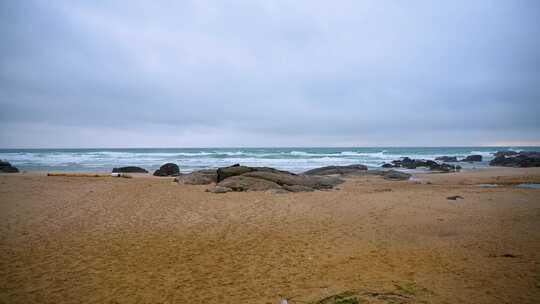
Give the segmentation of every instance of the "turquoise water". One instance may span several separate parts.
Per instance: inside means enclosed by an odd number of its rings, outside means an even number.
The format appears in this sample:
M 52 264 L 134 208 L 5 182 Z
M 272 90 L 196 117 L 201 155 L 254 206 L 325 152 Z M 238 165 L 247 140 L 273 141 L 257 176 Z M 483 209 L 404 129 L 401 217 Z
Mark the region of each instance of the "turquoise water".
M 299 172 L 318 167 L 330 165 L 364 164 L 372 168 L 380 167 L 383 163 L 403 157 L 430 159 L 444 155 L 462 157 L 472 154 L 481 154 L 484 158 L 484 162 L 472 164 L 460 164 L 466 168 L 477 167 L 485 167 L 496 151 L 504 150 L 527 151 L 540 151 L 540 147 L 443 147 L 439 148 L 427 147 L 406 148 L 394 147 L 386 148 L 159 148 L 137 149 L 6 149 L 0 150 L 0 159 L 8 161 L 22 170 L 31 171 L 74 171 L 109 172 L 114 167 L 131 165 L 144 167 L 150 171 L 156 169 L 163 163 L 172 162 L 179 164 L 182 172 L 188 172 L 199 169 L 220 167 L 238 163 L 254 166 L 269 166 L 294 172 Z

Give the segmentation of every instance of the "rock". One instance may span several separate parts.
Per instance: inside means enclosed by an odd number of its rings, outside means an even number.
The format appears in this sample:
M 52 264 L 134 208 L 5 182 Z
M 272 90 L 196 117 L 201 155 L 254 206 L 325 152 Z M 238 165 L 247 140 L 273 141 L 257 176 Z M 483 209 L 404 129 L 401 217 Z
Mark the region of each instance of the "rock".
M 440 156 L 442 157 L 438 157 L 434 159 L 440 161 L 445 162 L 458 162 L 458 161 L 457 157 L 453 156 L 454 157 L 448 156 Z
M 127 167 L 113 168 L 112 173 L 148 173 L 148 171 L 142 168 L 135 166 L 125 166 Z
M 282 189 L 278 184 L 268 180 L 246 176 L 233 176 L 225 179 L 219 182 L 217 186 L 229 188 L 233 191 L 264 191 L 272 189 Z
M 315 189 L 330 189 L 344 181 L 336 177 L 318 176 L 297 175 L 289 173 L 279 172 L 273 172 L 255 171 L 253 172 L 246 173 L 241 176 L 246 176 L 271 181 L 281 186 L 284 185 L 290 185 L 288 186 L 298 185 Z
M 217 171 L 214 169 L 203 170 L 195 171 L 189 174 L 185 174 L 175 178 L 175 181 L 182 184 L 195 185 L 205 185 L 217 182 Z
M 237 164 L 229 167 L 225 167 L 217 169 L 217 181 L 218 183 L 229 177 L 237 176 L 248 172 L 254 171 L 255 169 L 251 167 L 243 166 Z
M 516 154 L 511 156 L 506 156 L 503 154 L 494 158 L 489 164 L 491 166 L 519 167 L 540 167 L 540 152 L 520 152 Z
M 163 165 L 159 168 L 159 169 L 155 171 L 153 175 L 156 176 L 179 176 L 180 174 L 179 166 L 177 164 L 171 163 L 167 163 Z
M 225 193 L 233 191 L 231 188 L 219 186 L 215 186 L 215 187 L 208 189 L 205 191 L 207 192 L 219 194 L 220 193 Z
M 446 198 L 449 200 L 452 200 L 465 199 L 461 196 L 451 196 Z
M 495 157 L 505 156 L 506 157 L 511 156 L 515 156 L 519 154 L 518 152 L 514 151 L 499 151 L 494 154 Z
M 482 156 L 480 155 L 470 155 L 460 161 L 465 162 L 481 162 L 482 160 Z
M 13 166 L 8 162 L 6 161 L 1 161 L 0 159 L 0 172 L 3 173 L 17 173 L 19 172 L 18 168 L 17 168 Z
M 444 163 L 440 164 L 436 163 L 430 166 L 430 170 L 435 171 L 439 171 L 447 173 L 450 172 L 456 172 L 462 169 L 462 167 L 458 165 L 452 165 Z
M 310 192 L 314 191 L 314 189 L 309 187 L 298 185 L 283 185 L 282 188 L 290 192 Z
M 349 174 L 354 174 L 368 170 L 367 166 L 359 164 L 355 164 L 357 165 L 339 166 L 328 166 L 314 169 L 304 172 L 304 175 L 331 175 L 338 174 L 342 175 Z
M 389 180 L 394 180 L 392 181 L 401 180 L 408 180 L 411 176 L 411 174 L 394 170 L 390 170 L 382 173 L 384 179 Z
M 390 164 L 385 164 L 383 168 L 390 168 L 401 167 L 409 169 L 416 169 L 422 167 L 428 168 L 433 171 L 450 172 L 458 171 L 462 168 L 457 165 L 452 165 L 444 163 L 439 163 L 435 161 L 431 160 L 412 159 L 407 157 L 405 157 L 400 160 L 395 160 Z M 453 161 L 455 157 L 452 157 L 451 160 Z

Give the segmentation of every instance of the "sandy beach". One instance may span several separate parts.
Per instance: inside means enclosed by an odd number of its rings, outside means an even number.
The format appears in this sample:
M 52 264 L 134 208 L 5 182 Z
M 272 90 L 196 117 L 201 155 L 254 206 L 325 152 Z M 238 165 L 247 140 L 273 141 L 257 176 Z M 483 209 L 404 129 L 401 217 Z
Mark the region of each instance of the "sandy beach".
M 336 190 L 283 194 L 260 192 L 214 194 L 203 191 L 209 186 L 178 185 L 172 178 L 136 177 L 131 179 L 104 177 L 50 177 L 36 173 L 0 175 L 0 303 L 279 303 L 281 297 L 290 298 L 289 303 L 315 303 L 327 297 L 348 292 L 357 296 L 361 303 L 538 303 L 540 296 L 540 190 L 515 188 L 515 184 L 523 182 L 540 183 L 540 168 L 522 169 L 493 169 L 447 174 L 421 174 L 409 181 L 387 181 L 374 175 L 349 179 Z M 479 184 L 500 183 L 496 188 L 482 188 Z M 448 200 L 448 196 L 460 196 L 464 199 Z

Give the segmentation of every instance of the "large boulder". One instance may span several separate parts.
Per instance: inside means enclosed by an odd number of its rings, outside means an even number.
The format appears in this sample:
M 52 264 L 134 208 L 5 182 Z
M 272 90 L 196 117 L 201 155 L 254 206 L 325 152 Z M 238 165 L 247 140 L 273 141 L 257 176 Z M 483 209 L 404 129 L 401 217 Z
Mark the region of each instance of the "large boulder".
M 540 152 L 519 152 L 518 154 L 510 156 L 506 156 L 502 154 L 494 158 L 489 164 L 492 166 L 518 167 L 540 167 Z
M 482 156 L 480 155 L 470 155 L 460 161 L 465 162 L 481 162 L 482 160 Z
M 314 169 L 304 172 L 305 175 L 333 175 L 337 174 L 344 175 L 355 174 L 362 173 L 368 170 L 367 166 L 359 164 L 354 165 L 342 166 L 328 166 Z
M 382 174 L 384 179 L 389 180 L 395 181 L 398 180 L 406 180 L 410 179 L 411 176 L 412 175 L 407 173 L 394 170 L 390 170 L 383 173 Z
M 6 161 L 1 161 L 0 159 L 0 172 L 3 173 L 17 173 L 19 172 L 18 168 L 17 168 L 13 166 L 8 162 Z
M 241 176 L 235 176 L 229 177 L 221 181 L 216 185 L 219 187 L 228 188 L 234 191 L 264 191 L 274 189 L 282 189 L 280 185 L 271 181 L 263 179 L 252 177 L 240 175 Z
M 125 167 L 113 168 L 112 173 L 148 173 L 148 171 L 140 167 L 134 166 L 127 166 Z
M 515 156 L 519 154 L 519 153 L 515 151 L 499 151 L 494 154 L 495 157 L 506 156 L 504 157 Z
M 179 176 L 180 174 L 179 166 L 177 164 L 171 163 L 167 163 L 163 165 L 159 168 L 159 169 L 155 171 L 153 175 L 156 176 Z
M 435 158 L 435 160 L 445 162 L 458 162 L 458 161 L 457 157 L 453 156 L 443 156 Z
M 214 169 L 203 170 L 195 171 L 189 174 L 180 175 L 179 177 L 175 178 L 175 181 L 182 184 L 195 185 L 205 185 L 217 182 L 217 171 Z
M 311 188 L 316 189 L 330 189 L 344 181 L 336 177 L 317 176 L 297 175 L 289 173 L 275 172 L 253 171 L 254 172 L 249 172 L 242 175 L 243 176 L 251 177 L 271 181 L 281 186 L 286 185 L 290 186 L 297 185 Z

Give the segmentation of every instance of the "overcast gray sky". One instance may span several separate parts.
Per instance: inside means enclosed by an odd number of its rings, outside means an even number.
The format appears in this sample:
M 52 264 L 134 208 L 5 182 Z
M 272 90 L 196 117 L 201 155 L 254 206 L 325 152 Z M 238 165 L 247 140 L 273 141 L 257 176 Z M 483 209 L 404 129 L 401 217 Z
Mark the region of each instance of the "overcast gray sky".
M 0 147 L 120 147 L 345 146 L 540 145 L 540 1 L 318 1 L 310 0 L 280 1 L 0 1 Z

